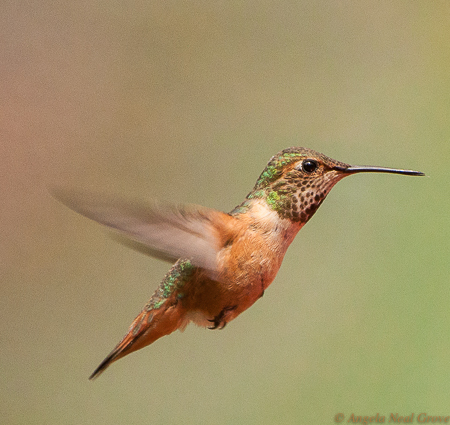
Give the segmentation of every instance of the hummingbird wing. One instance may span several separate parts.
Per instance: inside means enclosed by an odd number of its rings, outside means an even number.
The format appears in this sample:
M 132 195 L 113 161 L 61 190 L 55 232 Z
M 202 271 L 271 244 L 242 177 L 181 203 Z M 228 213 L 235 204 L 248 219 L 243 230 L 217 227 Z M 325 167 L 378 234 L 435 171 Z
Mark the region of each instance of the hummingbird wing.
M 231 230 L 228 224 L 234 219 L 229 215 L 213 209 L 193 205 L 176 207 L 147 204 L 134 201 L 126 201 L 120 198 L 84 192 L 54 189 L 50 192 L 60 201 L 73 210 L 89 218 L 118 231 L 128 238 L 150 247 L 152 255 L 175 261 L 180 258 L 188 258 L 196 266 L 213 272 L 210 277 L 217 276 L 217 255 L 223 244 L 224 234 Z

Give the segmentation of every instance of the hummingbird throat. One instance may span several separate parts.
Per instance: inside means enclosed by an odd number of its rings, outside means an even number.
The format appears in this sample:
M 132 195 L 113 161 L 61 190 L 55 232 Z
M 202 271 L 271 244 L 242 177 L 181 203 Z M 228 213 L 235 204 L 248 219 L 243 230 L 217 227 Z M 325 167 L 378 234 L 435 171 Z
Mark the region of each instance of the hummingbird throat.
M 277 212 L 280 217 L 288 219 L 294 222 L 298 222 L 305 224 L 314 214 L 334 185 L 337 183 L 338 179 L 328 174 L 318 177 L 299 176 L 294 173 L 287 173 L 284 177 L 273 184 L 261 189 L 251 192 L 246 199 L 265 199 L 270 208 Z

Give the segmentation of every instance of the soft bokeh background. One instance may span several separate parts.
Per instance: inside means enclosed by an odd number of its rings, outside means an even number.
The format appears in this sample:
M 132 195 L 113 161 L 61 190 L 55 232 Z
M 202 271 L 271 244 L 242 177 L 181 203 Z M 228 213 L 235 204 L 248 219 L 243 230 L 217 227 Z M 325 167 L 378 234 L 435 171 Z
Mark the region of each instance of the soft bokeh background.
M 0 4 L 0 192 L 1 196 L 0 253 L 1 292 L 0 301 L 0 422 L 6 424 L 332 424 L 336 413 L 367 415 L 378 413 L 450 415 L 449 211 L 450 105 L 450 3 L 446 1 L 152 1 L 6 2 Z M 49 196 L 46 185 L 59 184 L 179 202 L 192 202 L 227 211 L 240 203 L 273 153 L 293 145 L 311 147 L 344 162 L 420 169 L 430 178 L 371 175 L 356 176 L 341 182 L 288 250 L 282 269 L 265 296 L 224 330 L 216 333 L 192 326 L 114 364 L 101 378 L 92 383 L 86 378 L 116 344 L 170 266 L 132 251 L 111 240 L 104 228 L 70 211 Z

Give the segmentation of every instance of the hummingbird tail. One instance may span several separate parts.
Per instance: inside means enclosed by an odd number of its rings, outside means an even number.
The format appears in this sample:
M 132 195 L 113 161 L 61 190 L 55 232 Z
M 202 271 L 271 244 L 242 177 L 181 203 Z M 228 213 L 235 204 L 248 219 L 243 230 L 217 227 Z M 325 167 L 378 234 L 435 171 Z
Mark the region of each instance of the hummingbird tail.
M 97 377 L 109 367 L 114 362 L 125 356 L 150 344 L 160 338 L 173 332 L 179 328 L 183 328 L 186 324 L 186 313 L 181 304 L 167 299 L 163 304 L 156 309 L 150 309 L 144 308 L 132 323 L 127 333 L 121 341 L 93 372 L 89 378 L 91 380 Z

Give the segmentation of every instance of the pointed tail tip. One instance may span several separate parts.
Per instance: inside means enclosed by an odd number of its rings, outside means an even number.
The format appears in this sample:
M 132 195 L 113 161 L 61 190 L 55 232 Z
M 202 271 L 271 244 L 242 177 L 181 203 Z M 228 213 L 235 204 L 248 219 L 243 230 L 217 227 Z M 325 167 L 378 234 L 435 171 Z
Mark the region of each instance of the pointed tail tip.
M 100 369 L 100 367 L 98 367 L 89 377 L 88 379 L 91 381 L 92 381 L 99 377 L 103 372 L 106 368 Z
M 93 380 L 100 376 L 110 365 L 113 361 L 114 361 L 113 356 L 109 355 L 111 356 L 106 357 L 94 371 L 89 377 L 89 380 Z

